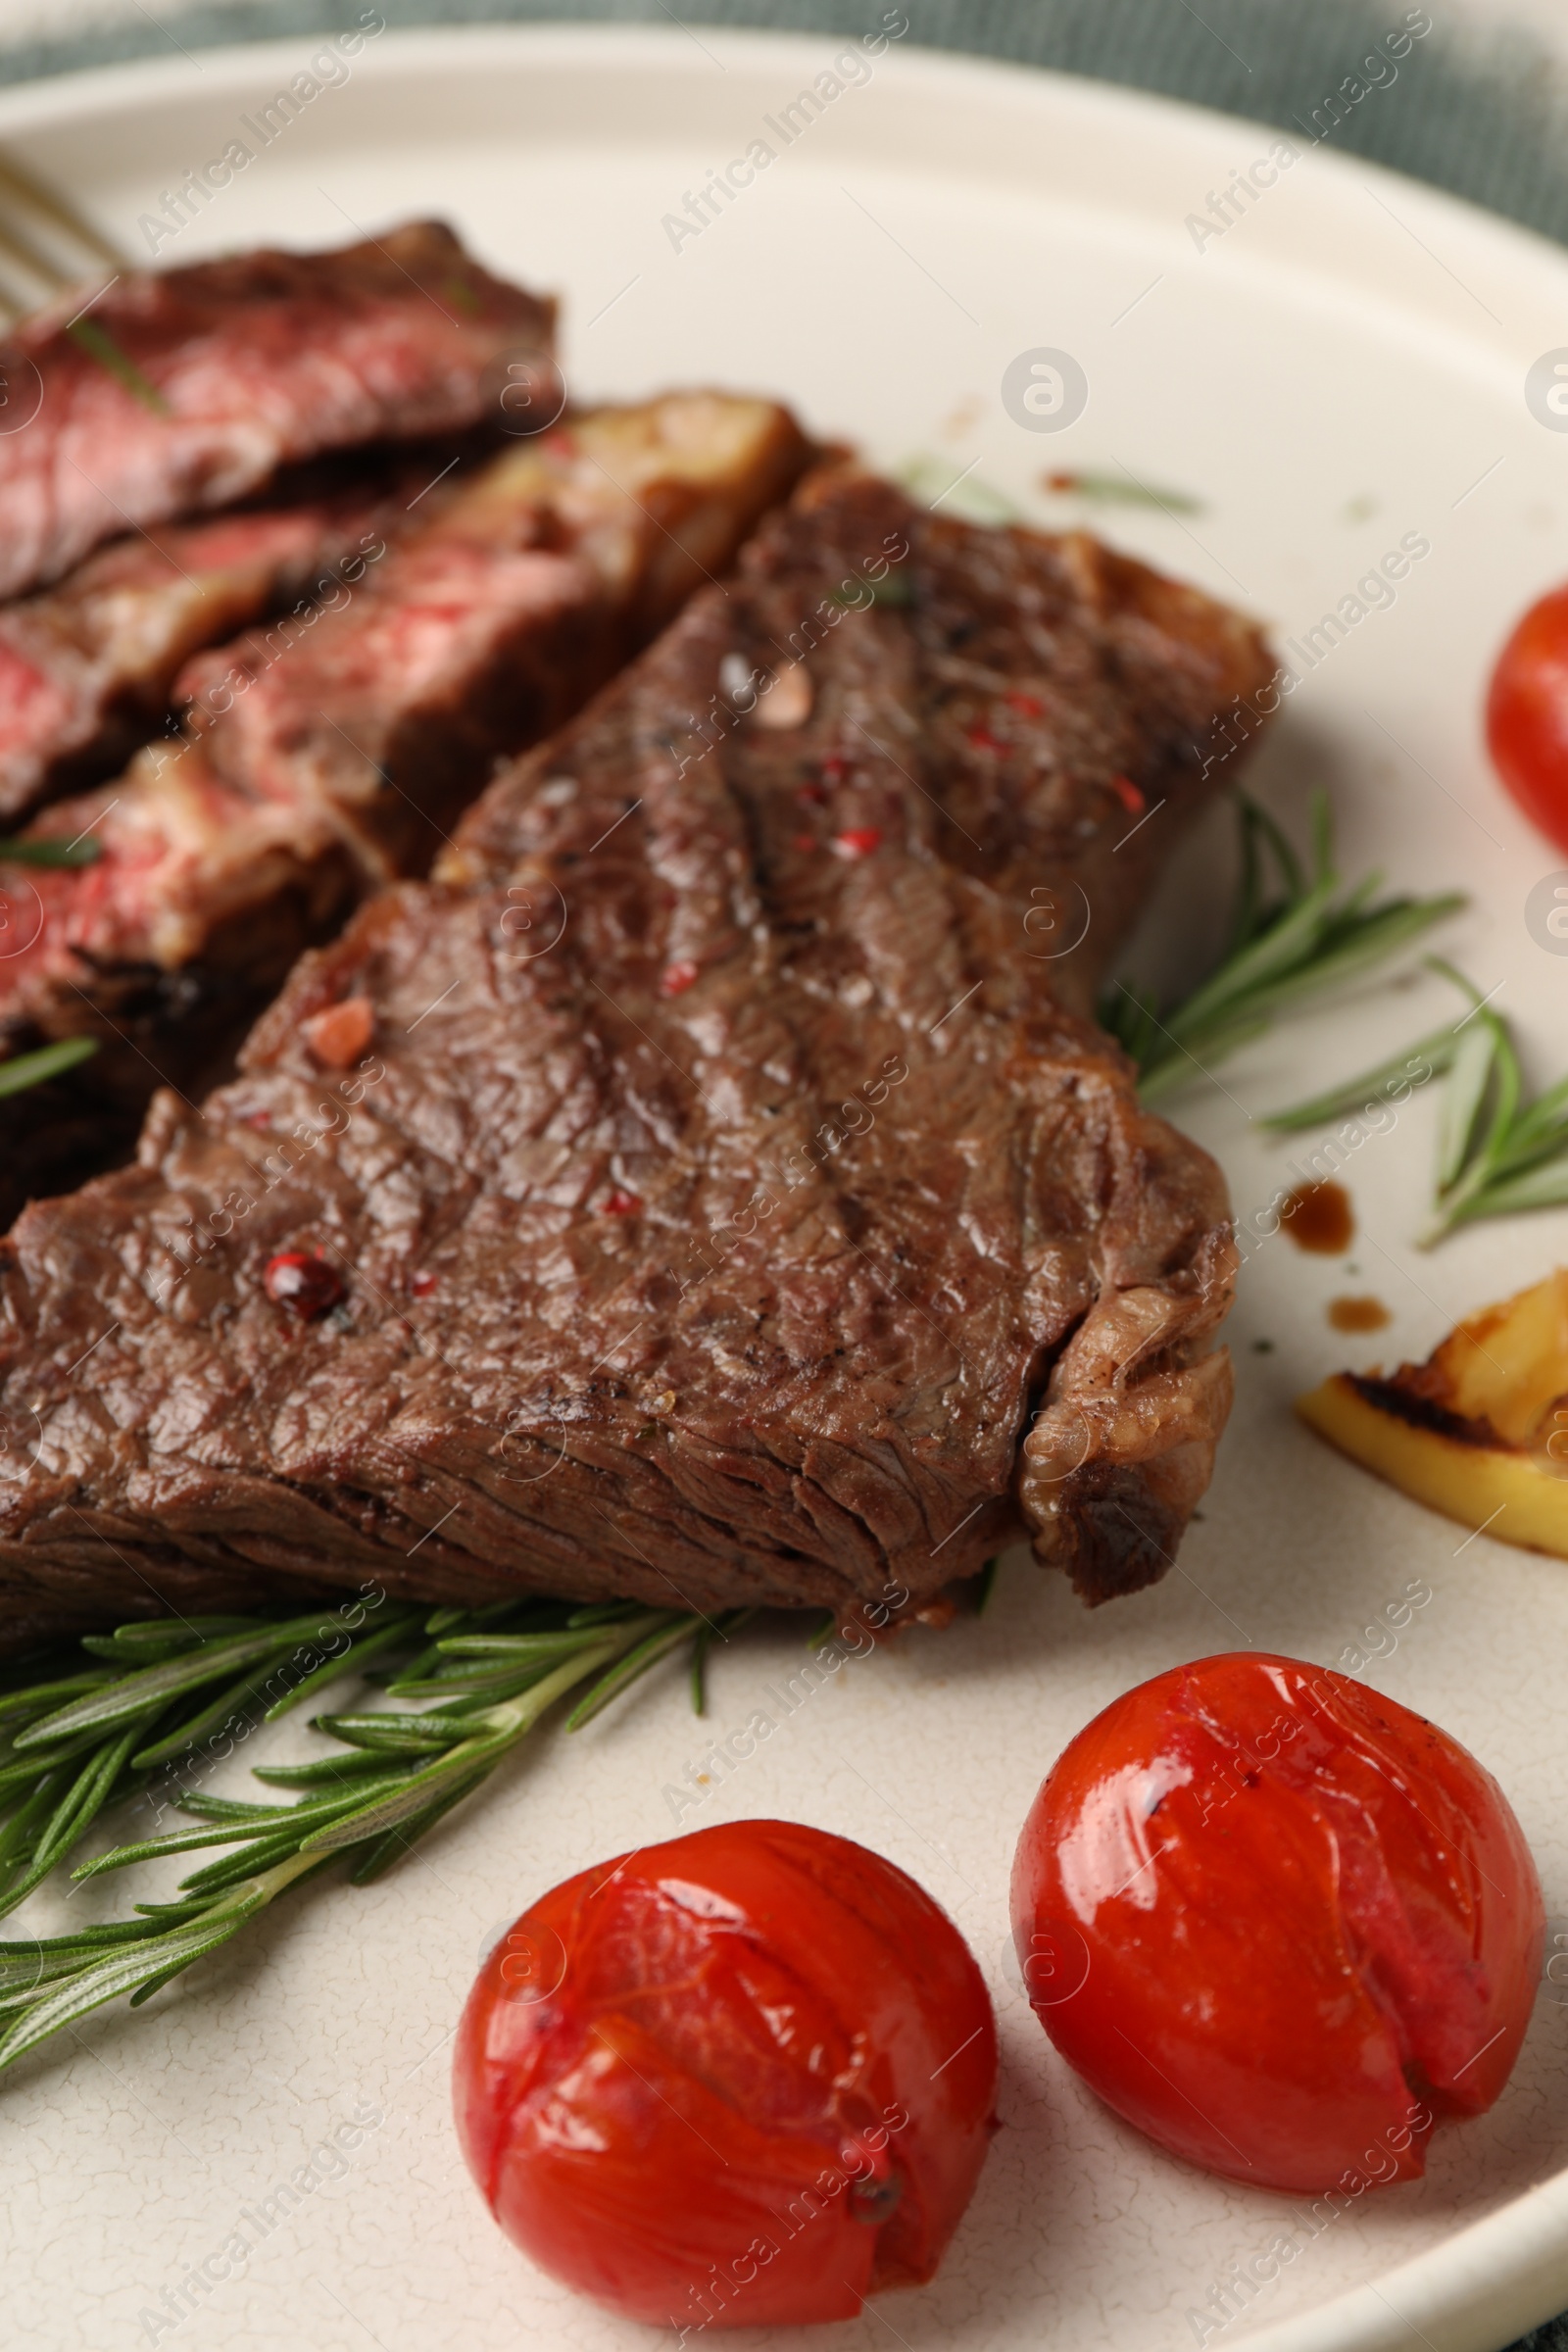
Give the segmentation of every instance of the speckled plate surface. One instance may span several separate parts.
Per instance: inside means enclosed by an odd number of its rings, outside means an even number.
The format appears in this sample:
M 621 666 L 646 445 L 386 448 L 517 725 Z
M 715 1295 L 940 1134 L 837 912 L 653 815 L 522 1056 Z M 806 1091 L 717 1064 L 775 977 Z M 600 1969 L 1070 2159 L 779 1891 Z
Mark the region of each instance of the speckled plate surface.
M 267 238 L 328 245 L 409 214 L 445 214 L 496 264 L 564 295 L 567 375 L 583 396 L 705 379 L 779 392 L 889 464 L 924 454 L 933 489 L 961 472 L 1043 523 L 1084 519 L 1298 638 L 1348 598 L 1366 610 L 1307 673 L 1255 782 L 1298 820 L 1314 783 L 1334 790 L 1348 869 L 1378 861 L 1406 887 L 1468 886 L 1474 902 L 1446 944 L 1514 1019 L 1539 1080 L 1568 1062 L 1568 962 L 1529 903 L 1558 862 L 1504 803 L 1483 760 L 1477 713 L 1489 660 L 1514 612 L 1565 568 L 1568 440 L 1526 404 L 1527 371 L 1568 338 L 1568 260 L 1443 198 L 1298 142 L 1218 228 L 1211 204 L 1278 134 L 1081 83 L 886 48 L 674 28 L 382 33 L 314 74 L 306 42 L 185 58 L 0 94 L 0 140 L 72 192 L 132 252 L 173 261 Z M 987 1969 L 1002 2019 L 1004 2127 L 948 2265 L 932 2290 L 880 2299 L 836 2344 L 1163 2352 L 1185 2345 L 1490 2352 L 1568 2301 L 1568 2005 L 1547 1982 L 1513 2083 L 1491 2117 L 1439 2138 L 1425 2182 L 1355 2203 L 1331 2225 L 1169 2163 L 1096 2106 L 1060 2066 L 1025 2006 L 1004 1939 L 1006 1868 L 1027 1801 L 1063 1740 L 1121 1689 L 1182 1658 L 1250 1642 L 1333 1664 L 1379 1647 L 1367 1679 L 1448 1726 L 1499 1775 L 1537 1850 L 1552 1913 L 1568 1915 L 1567 1568 L 1430 1517 L 1322 1449 L 1291 1416 L 1290 1397 L 1336 1366 L 1425 1353 L 1454 1317 L 1568 1258 L 1568 1217 L 1484 1226 L 1426 1256 L 1412 1246 L 1432 1165 L 1434 1103 L 1419 1097 L 1348 1166 L 1359 1226 L 1348 1264 L 1252 1242 L 1232 1329 L 1240 1395 L 1212 1494 L 1164 1586 L 1091 1615 L 1020 1556 L 1005 1563 L 991 1615 L 844 1666 L 810 1696 L 778 1695 L 803 1661 L 798 1629 L 758 1633 L 716 1665 L 708 1727 L 657 1677 L 579 1738 L 549 1740 L 385 1883 L 299 1899 L 135 2016 L 109 2012 L 7 2080 L 0 2160 L 0 2303 L 9 2346 L 439 2351 L 525 2344 L 603 2352 L 652 2339 L 559 2291 L 508 2248 L 467 2184 L 448 2119 L 448 2039 L 479 1951 L 533 1892 L 592 1860 L 670 1833 L 666 1796 L 712 1737 L 769 1710 L 777 1729 L 683 1819 L 784 1813 L 862 1839 L 911 1870 L 954 1914 Z M 1448 1002 L 1425 977 L 1296 1021 L 1170 1107 L 1224 1162 L 1244 1221 L 1293 1179 L 1252 1118 L 1423 1032 Z M 1220 823 L 1177 858 L 1144 953 L 1175 969 L 1211 940 L 1230 838 Z M 175 235 L 157 232 L 165 192 L 234 139 L 253 157 Z M 1195 508 L 1089 507 L 1046 482 L 1077 470 L 1185 493 Z M 1381 1298 L 1394 1320 L 1371 1341 L 1331 1332 L 1325 1304 L 1344 1291 Z M 1371 566 L 1420 540 L 1392 603 L 1356 596 Z M 316 88 L 266 139 L 265 107 L 303 71 Z M 1396 1635 L 1383 1613 L 1417 1577 L 1432 1593 Z M 1040 353 L 1068 355 L 1065 400 L 1032 370 Z M 292 1722 L 265 1740 L 274 1756 L 312 1744 Z M 1262 2284 L 1271 2241 L 1290 2230 L 1297 2251 Z M 213 1784 L 240 1787 L 261 1736 Z

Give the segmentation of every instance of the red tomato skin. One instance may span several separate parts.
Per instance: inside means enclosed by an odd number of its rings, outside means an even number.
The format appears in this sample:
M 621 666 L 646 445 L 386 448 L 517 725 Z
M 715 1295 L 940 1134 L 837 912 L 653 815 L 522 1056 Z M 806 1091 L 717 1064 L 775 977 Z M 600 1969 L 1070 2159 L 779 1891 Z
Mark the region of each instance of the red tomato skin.
M 1421 2176 L 1432 2123 L 1484 2111 L 1507 2082 L 1529 2022 L 1545 1930 L 1540 1886 L 1522 1831 L 1495 1782 L 1457 1742 L 1423 1719 L 1346 1677 L 1286 1658 L 1250 1652 L 1210 1657 L 1160 1675 L 1117 1699 L 1067 1746 L 1039 1792 L 1019 1841 L 1012 1880 L 1013 1932 L 1031 2002 L 1056 2048 L 1110 2107 L 1167 2150 L 1205 2169 L 1260 2186 L 1312 2195 Z
M 1487 742 L 1493 761 L 1506 788 L 1531 820 L 1558 847 L 1568 851 L 1568 586 L 1543 597 L 1525 613 L 1500 653 L 1491 682 L 1486 713 Z
M 712 1827 L 605 1863 L 557 1886 L 527 1910 L 485 1961 L 460 2022 L 453 2076 L 459 2135 L 469 2167 L 502 2229 L 543 2269 L 627 2317 L 663 2327 L 791 2325 L 855 2317 L 866 2292 L 932 2277 L 973 2190 L 992 2130 L 998 2048 L 989 1994 L 958 1931 L 911 1879 L 864 1847 L 795 1824 L 763 1821 Z

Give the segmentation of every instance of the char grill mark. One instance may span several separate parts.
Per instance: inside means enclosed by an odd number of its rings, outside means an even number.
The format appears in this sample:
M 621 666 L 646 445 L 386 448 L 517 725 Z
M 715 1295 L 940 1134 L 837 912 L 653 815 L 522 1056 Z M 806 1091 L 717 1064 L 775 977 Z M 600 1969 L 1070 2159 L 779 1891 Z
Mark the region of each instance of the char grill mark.
M 322 255 L 264 251 L 159 272 L 120 274 L 90 308 L 97 351 L 106 337 L 122 366 L 115 371 L 71 330 L 83 305 L 79 287 L 17 327 L 0 354 L 9 382 L 40 388 L 40 407 L 29 425 L 0 440 L 0 597 L 14 597 L 62 575 L 106 538 L 184 514 L 216 511 L 259 490 L 281 466 L 326 452 L 467 429 L 493 409 L 497 371 L 514 357 L 549 358 L 555 305 L 492 278 L 440 223 L 401 226 L 379 239 Z
M 1095 1600 L 1159 1574 L 1205 1481 L 1229 1395 L 1226 1357 L 1210 1351 L 1234 1274 L 1223 1183 L 1206 1155 L 1140 1108 L 1125 1059 L 1076 1011 L 1134 908 L 1156 853 L 1125 840 L 1128 791 L 1166 802 L 1157 850 L 1206 795 L 1198 744 L 1216 710 L 1268 676 L 1266 649 L 1245 623 L 1089 544 L 942 522 L 867 476 L 817 476 L 752 546 L 728 591 L 710 590 L 578 719 L 487 791 L 429 883 L 386 891 L 298 970 L 248 1045 L 240 1077 L 193 1115 L 168 1096 L 155 1102 L 136 1167 L 24 1216 L 1 1292 L 8 1403 L 40 1419 L 0 1487 L 0 1585 L 25 1628 L 150 1605 L 138 1580 L 214 1607 L 308 1579 L 458 1600 L 530 1590 L 664 1601 L 826 1603 L 940 1586 L 1021 1529 Z M 320 1249 L 345 1277 L 344 1306 L 303 1332 L 266 1298 L 262 1271 L 275 1252 Z M 373 1006 L 375 1034 L 352 1102 L 311 1056 L 305 1023 L 351 998 Z M 1086 896 L 1094 919 L 1079 954 L 1039 961 L 1025 927 L 1039 886 Z M 788 726 L 748 684 L 812 638 Z M 881 602 L 855 611 L 839 594 L 885 553 Z M 554 909 L 549 946 L 514 920 Z

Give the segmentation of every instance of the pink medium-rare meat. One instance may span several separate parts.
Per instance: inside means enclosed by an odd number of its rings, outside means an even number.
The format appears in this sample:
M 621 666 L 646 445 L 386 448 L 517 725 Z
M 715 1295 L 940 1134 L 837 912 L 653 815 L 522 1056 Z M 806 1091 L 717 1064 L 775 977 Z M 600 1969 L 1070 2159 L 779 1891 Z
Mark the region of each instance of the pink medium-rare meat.
M 453 432 L 494 416 L 510 363 L 549 357 L 555 305 L 491 277 L 441 224 L 421 221 L 333 253 L 263 251 L 156 273 L 123 273 L 85 306 L 80 288 L 16 327 L 0 354 L 15 399 L 39 400 L 31 421 L 0 438 L 0 598 L 60 577 L 105 538 L 193 512 L 212 512 L 259 490 L 282 466 L 327 451 Z
M 360 481 L 326 495 L 131 535 L 97 551 L 55 586 L 0 609 L 0 819 L 14 819 L 48 795 L 87 785 L 108 774 L 164 724 L 175 674 L 193 653 L 306 594 L 327 594 L 333 565 L 376 549 L 392 520 L 385 486 Z
M 399 884 L 361 908 L 337 943 L 306 957 L 246 1046 L 239 1078 L 196 1108 L 161 1094 L 131 1168 L 25 1212 L 0 1255 L 0 1602 L 14 1641 L 160 1608 L 220 1609 L 372 1576 L 391 1593 L 469 1603 L 535 1592 L 713 1608 L 739 1602 L 843 1604 L 969 1573 L 1017 1531 L 1098 1600 L 1160 1576 L 1205 1483 L 1229 1399 L 1229 1361 L 1214 1346 L 1236 1263 L 1222 1177 L 1203 1152 L 1141 1108 L 1126 1058 L 1077 1011 L 1186 820 L 1214 788 L 1202 748 L 1215 717 L 1270 674 L 1267 647 L 1239 617 L 1083 538 L 989 530 L 924 513 L 868 476 L 811 476 L 741 560 L 567 727 L 489 787 L 428 884 Z M 304 1323 L 267 1294 L 268 1263 L 297 1250 L 325 1260 L 323 1313 Z M 1040 894 L 1093 911 L 1076 949 L 1053 961 Z M 1128 838 L 1133 802 L 1159 812 Z
M 725 568 L 761 513 L 789 491 L 810 452 L 793 417 L 774 403 L 704 392 L 671 394 L 632 408 L 590 412 L 454 479 L 426 521 L 374 571 L 353 610 L 275 660 L 265 633 L 194 659 L 175 686 L 198 753 L 220 783 L 298 812 L 302 858 L 326 839 L 348 848 L 368 885 L 424 872 L 499 752 L 518 749 L 556 728 L 667 619 L 701 579 Z
M 175 686 L 187 719 L 178 741 L 149 745 L 121 779 L 42 811 L 28 830 L 40 842 L 89 836 L 101 855 L 84 868 L 0 867 L 14 947 L 0 962 L 0 1052 L 87 1031 L 104 1041 L 69 1090 L 124 1105 L 145 1101 L 160 1076 L 184 1086 L 212 1067 L 219 1040 L 265 1003 L 304 945 L 325 937 L 355 898 L 394 877 L 422 871 L 498 757 L 532 742 L 579 707 L 709 573 L 723 571 L 761 512 L 787 492 L 809 453 L 794 419 L 772 403 L 699 391 L 584 415 L 564 429 L 460 466 L 418 503 L 403 536 L 341 564 L 328 604 L 291 614 L 191 662 Z M 0 1225 L 22 1203 L 0 1176 Z M 36 1113 L 54 1119 L 63 1106 L 48 1099 Z
M 280 887 L 326 866 L 339 893 L 355 877 L 360 892 L 424 869 L 499 755 L 534 741 L 566 718 L 675 608 L 707 570 L 725 567 L 758 516 L 789 489 L 809 452 L 789 413 L 770 403 L 701 393 L 669 395 L 639 408 L 589 413 L 560 432 L 458 468 L 419 506 L 417 526 L 344 564 L 330 604 L 290 615 L 192 659 L 173 688 L 186 719 L 180 739 L 150 745 L 116 782 L 44 810 L 28 830 L 35 841 L 90 836 L 101 848 L 97 863 L 76 869 L 11 868 L 12 890 L 28 905 L 13 928 L 29 942 L 0 965 L 0 1038 L 90 1026 L 89 1004 L 123 971 L 177 972 L 211 955 L 231 961 L 235 918 L 269 905 Z
M 177 683 L 188 711 L 188 747 L 176 756 L 181 767 L 206 768 L 214 785 L 253 807 L 263 829 L 277 815 L 297 860 L 308 864 L 334 841 L 349 850 L 369 888 L 427 866 L 454 816 L 477 788 L 499 749 L 534 740 L 571 712 L 607 675 L 611 622 L 596 574 L 574 551 L 477 536 L 437 525 L 366 582 L 363 598 L 338 626 L 321 625 L 280 661 L 270 657 L 264 634 L 197 659 Z M 514 506 L 507 537 L 524 542 L 537 524 L 531 508 Z M 200 942 L 151 949 L 157 961 L 187 960 Z
M 146 1096 L 159 1076 L 188 1076 L 187 1052 L 209 1053 L 211 1043 L 176 982 L 189 974 L 203 999 L 229 981 L 250 1001 L 276 986 L 304 944 L 324 934 L 355 897 L 427 861 L 432 840 L 420 800 L 446 808 L 462 775 L 471 790 L 506 741 L 529 741 L 601 683 L 606 631 L 597 579 L 578 558 L 549 551 L 442 548 L 413 548 L 382 597 L 367 592 L 356 622 L 324 611 L 285 654 L 269 656 L 266 637 L 220 652 L 191 682 L 220 712 L 174 744 L 151 744 L 117 782 L 48 808 L 29 830 L 30 840 L 90 838 L 101 847 L 96 863 L 74 868 L 26 868 L 10 884 L 22 945 L 0 967 L 0 1030 L 13 1044 L 87 1031 L 129 1034 L 133 1059 L 124 1076 Z M 255 699 L 225 699 L 247 685 Z

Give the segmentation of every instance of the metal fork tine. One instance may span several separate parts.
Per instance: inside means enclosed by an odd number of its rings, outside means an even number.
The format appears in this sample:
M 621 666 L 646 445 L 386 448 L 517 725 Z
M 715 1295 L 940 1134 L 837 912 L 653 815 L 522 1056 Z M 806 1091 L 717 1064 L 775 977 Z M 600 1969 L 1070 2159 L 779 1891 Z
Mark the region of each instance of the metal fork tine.
M 112 243 L 60 198 L 8 158 L 0 158 L 0 189 L 35 212 L 92 255 L 96 261 L 117 269 L 127 267 L 124 257 Z M 71 283 L 71 273 L 56 269 L 53 279 L 58 284 Z M 17 233 L 13 222 L 10 233 Z
M 12 220 L 0 214 L 0 253 L 8 262 L 19 266 L 48 293 L 58 292 L 71 282 L 65 270 L 26 237 Z
M 29 310 L 36 307 L 35 303 L 21 296 L 4 277 L 0 275 L 0 319 L 7 329 L 26 316 Z

